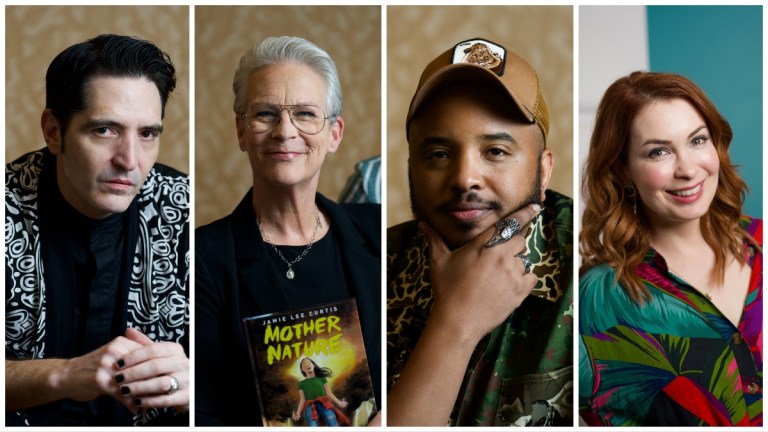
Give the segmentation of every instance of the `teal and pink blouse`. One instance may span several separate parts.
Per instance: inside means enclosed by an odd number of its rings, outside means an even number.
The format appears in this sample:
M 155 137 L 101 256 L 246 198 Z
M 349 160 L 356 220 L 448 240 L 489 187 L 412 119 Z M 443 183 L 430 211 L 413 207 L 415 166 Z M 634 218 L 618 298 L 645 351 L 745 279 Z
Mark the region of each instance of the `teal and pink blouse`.
M 663 257 L 651 247 L 636 271 L 650 292 L 651 300 L 639 306 L 614 281 L 615 272 L 605 265 L 591 268 L 580 278 L 579 317 L 579 392 L 581 417 L 588 425 L 645 426 L 681 425 L 699 426 L 718 425 L 762 426 L 762 220 L 744 217 L 741 224 L 760 246 L 745 241 L 745 256 L 751 269 L 749 288 L 742 315 L 736 327 L 701 293 L 670 272 Z

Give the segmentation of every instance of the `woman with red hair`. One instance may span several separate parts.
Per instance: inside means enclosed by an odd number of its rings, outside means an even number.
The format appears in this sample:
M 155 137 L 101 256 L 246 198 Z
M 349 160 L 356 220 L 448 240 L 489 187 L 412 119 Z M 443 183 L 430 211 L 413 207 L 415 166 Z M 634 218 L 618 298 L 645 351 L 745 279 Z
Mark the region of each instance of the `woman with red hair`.
M 747 188 L 727 153 L 733 136 L 731 128 L 700 88 L 683 76 L 662 73 L 635 72 L 612 83 L 599 105 L 582 181 L 584 208 L 580 238 L 580 393 L 581 420 L 591 425 L 700 425 L 762 426 L 762 220 L 741 215 L 742 204 Z

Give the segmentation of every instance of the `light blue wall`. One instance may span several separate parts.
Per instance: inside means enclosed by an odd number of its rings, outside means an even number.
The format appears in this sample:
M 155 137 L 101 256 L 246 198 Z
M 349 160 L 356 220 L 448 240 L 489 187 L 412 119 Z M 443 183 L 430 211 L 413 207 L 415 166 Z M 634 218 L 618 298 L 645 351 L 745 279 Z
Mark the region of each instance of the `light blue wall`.
M 730 154 L 750 189 L 746 199 L 743 212 L 752 216 L 762 217 L 762 119 L 763 115 L 762 100 L 763 89 L 762 82 L 762 7 L 755 6 L 649 6 L 647 10 L 649 42 L 650 66 L 652 71 L 679 73 L 689 78 L 704 90 L 724 117 L 729 121 L 734 133 Z

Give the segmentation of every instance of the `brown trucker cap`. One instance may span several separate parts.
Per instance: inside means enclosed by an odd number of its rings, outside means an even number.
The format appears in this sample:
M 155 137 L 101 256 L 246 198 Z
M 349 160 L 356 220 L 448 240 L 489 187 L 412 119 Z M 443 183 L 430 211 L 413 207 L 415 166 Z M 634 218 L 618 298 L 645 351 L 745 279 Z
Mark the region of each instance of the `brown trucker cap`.
M 540 128 L 546 144 L 549 124 L 549 113 L 541 91 L 539 80 L 535 71 L 523 58 L 500 45 L 482 38 L 476 38 L 461 42 L 440 55 L 427 65 L 421 76 L 418 86 L 411 102 L 406 121 L 406 134 L 409 135 L 411 121 L 424 101 L 432 94 L 450 85 L 475 85 L 479 83 L 495 86 L 509 95 L 512 105 L 528 122 L 536 124 Z

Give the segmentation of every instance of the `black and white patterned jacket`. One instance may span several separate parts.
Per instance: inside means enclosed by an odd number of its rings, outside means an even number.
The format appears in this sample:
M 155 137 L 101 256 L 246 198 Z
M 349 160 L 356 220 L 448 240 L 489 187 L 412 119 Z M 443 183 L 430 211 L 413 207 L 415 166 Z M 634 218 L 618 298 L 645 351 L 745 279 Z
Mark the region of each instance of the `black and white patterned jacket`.
M 136 328 L 156 341 L 171 341 L 187 345 L 189 321 L 189 223 L 190 211 L 189 180 L 187 176 L 157 163 L 150 172 L 138 195 L 139 217 L 139 237 L 132 262 L 127 309 L 127 326 Z M 38 221 L 38 183 L 47 149 L 26 154 L 6 166 L 5 252 L 6 262 L 6 358 L 28 359 L 45 358 L 46 296 L 45 271 L 41 256 L 40 227 Z

